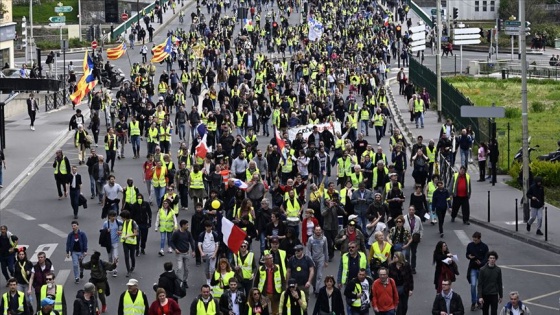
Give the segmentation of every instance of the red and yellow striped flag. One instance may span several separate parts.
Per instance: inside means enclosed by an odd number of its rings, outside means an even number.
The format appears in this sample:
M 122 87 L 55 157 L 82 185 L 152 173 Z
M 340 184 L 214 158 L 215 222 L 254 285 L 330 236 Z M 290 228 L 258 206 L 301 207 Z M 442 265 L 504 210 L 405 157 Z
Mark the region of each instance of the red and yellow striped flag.
M 127 48 L 125 43 L 121 43 L 119 46 L 112 48 L 107 49 L 107 59 L 110 60 L 116 60 L 120 58 L 125 53 Z

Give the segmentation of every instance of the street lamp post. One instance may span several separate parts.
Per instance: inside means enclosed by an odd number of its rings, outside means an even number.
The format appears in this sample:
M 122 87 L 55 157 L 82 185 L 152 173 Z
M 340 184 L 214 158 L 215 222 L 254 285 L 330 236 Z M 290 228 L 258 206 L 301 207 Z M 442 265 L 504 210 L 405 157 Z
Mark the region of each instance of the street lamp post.
M 28 47 L 29 45 L 27 37 L 27 26 L 26 24 L 27 20 L 25 16 L 23 16 L 22 21 L 22 33 L 24 37 L 25 47 L 25 64 L 29 63 L 28 62 Z
M 29 55 L 32 65 L 33 63 L 33 47 L 34 43 L 33 32 L 33 0 L 30 0 L 29 3 L 30 3 L 29 12 L 30 32 L 30 38 L 28 43 L 26 44 L 31 46 L 29 49 Z
M 519 44 L 521 52 L 521 86 L 522 108 L 522 153 L 523 163 L 522 167 L 523 177 L 523 196 L 527 196 L 529 176 L 529 156 L 528 149 L 529 145 L 528 140 L 528 115 L 527 92 L 527 71 L 526 48 L 526 36 L 525 0 L 519 0 L 519 17 L 520 23 Z M 524 205 L 524 220 L 528 218 L 529 202 L 526 198 Z
M 78 0 L 78 13 L 79 31 L 79 40 L 82 41 L 82 23 L 81 6 L 81 0 Z M 31 1 L 33 0 L 29 0 Z

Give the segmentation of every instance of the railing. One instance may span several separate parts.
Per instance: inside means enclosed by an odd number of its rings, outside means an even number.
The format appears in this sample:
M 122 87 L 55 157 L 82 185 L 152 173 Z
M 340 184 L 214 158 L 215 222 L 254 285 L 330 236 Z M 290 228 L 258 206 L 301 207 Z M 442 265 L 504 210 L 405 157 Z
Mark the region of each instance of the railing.
M 155 2 L 147 6 L 135 15 L 129 17 L 127 21 L 124 22 L 115 28 L 113 30 L 110 37 L 111 37 L 111 42 L 115 40 L 124 33 L 128 32 L 127 31 L 130 27 L 132 23 L 140 21 L 144 16 L 149 14 L 155 7 Z
M 442 154 L 438 154 L 437 165 L 438 169 L 435 170 L 435 173 L 438 174 L 437 171 L 439 171 L 440 180 L 444 183 L 444 187 L 449 188 L 447 187 L 451 187 L 452 182 L 455 171 L 451 165 L 448 159 L 445 158 Z M 450 152 L 448 156 L 449 159 L 453 155 L 454 154 Z
M 65 95 L 65 90 L 61 90 L 53 93 L 47 93 L 45 96 L 45 112 L 47 112 L 58 108 L 65 105 L 65 103 L 66 103 L 64 99 Z
M 479 62 L 480 74 L 484 75 L 488 75 L 505 71 L 506 79 L 510 76 L 521 76 L 521 64 L 517 62 L 513 62 L 505 60 L 499 60 L 495 62 Z M 547 60 L 546 65 L 543 61 L 538 61 L 527 66 L 527 78 L 541 78 L 558 80 L 560 76 L 560 65 L 550 66 Z
M 410 7 L 425 23 L 427 25 L 433 28 L 434 25 L 433 24 L 431 17 L 413 1 L 411 0 L 409 0 L 408 3 Z

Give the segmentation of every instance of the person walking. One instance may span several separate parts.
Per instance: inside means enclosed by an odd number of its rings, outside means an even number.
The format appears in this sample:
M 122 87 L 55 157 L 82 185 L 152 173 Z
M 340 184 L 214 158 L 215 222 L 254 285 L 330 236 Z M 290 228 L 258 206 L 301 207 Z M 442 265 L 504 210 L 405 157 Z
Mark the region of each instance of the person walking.
M 177 229 L 177 218 L 174 214 L 173 210 L 170 206 L 171 202 L 168 200 L 164 200 L 161 209 L 160 209 L 156 218 L 155 228 L 155 232 L 160 232 L 160 247 L 159 256 L 164 256 L 165 241 L 167 237 L 168 248 L 168 252 L 171 253 L 173 252 L 171 246 L 171 240 L 172 232 Z
M 175 253 L 177 263 L 176 267 L 176 271 L 181 273 L 181 277 L 179 277 L 186 288 L 188 288 L 188 282 L 189 268 L 187 265 L 189 260 L 189 256 L 195 257 L 195 249 L 196 251 L 195 241 L 191 233 L 188 229 L 189 221 L 185 219 L 181 219 L 179 223 L 179 229 L 174 231 L 171 237 L 171 247 Z M 189 251 L 191 252 L 189 255 Z
M 315 304 L 312 314 L 321 314 L 340 315 L 344 315 L 344 305 L 342 292 L 335 285 L 335 280 L 334 276 L 326 276 L 324 282 L 324 286 L 318 290 L 317 298 Z
M 103 204 L 104 194 L 104 187 L 109 179 L 109 177 L 111 174 L 109 165 L 104 161 L 104 157 L 101 155 L 97 155 L 97 162 L 91 167 L 92 171 L 92 175 L 96 186 L 96 190 L 98 198 L 98 204 L 101 205 Z
M 245 293 L 242 288 L 239 288 L 238 280 L 235 276 L 229 279 L 228 287 L 225 291 L 221 296 L 219 300 L 219 307 L 222 314 L 227 314 L 238 315 L 245 314 L 245 309 L 247 306 L 247 298 Z
M 3 314 L 24 315 L 31 315 L 31 311 L 29 308 L 28 302 L 24 293 L 17 290 L 17 280 L 14 278 L 10 278 L 7 285 L 9 290 L 1 296 L 3 297 L 0 300 L 0 309 L 3 310 Z
M 97 290 L 96 291 L 97 297 L 102 304 L 102 308 L 101 312 L 105 313 L 107 310 L 106 294 L 110 294 L 110 290 L 109 283 L 107 277 L 107 271 L 116 270 L 118 261 L 118 259 L 114 259 L 112 263 L 100 259 L 101 254 L 96 251 L 92 254 L 89 262 L 83 262 L 83 260 L 80 260 L 80 268 L 91 271 L 90 278 L 88 281 L 94 284 Z
M 201 293 L 193 301 L 190 306 L 190 310 L 189 315 L 209 315 L 218 314 L 219 310 L 219 304 L 217 300 L 211 295 L 211 290 L 210 285 L 204 283 L 201 287 Z
M 358 272 L 356 277 L 350 280 L 346 286 L 344 291 L 344 295 L 347 301 L 347 309 L 349 310 L 348 315 L 368 315 L 371 305 L 371 296 L 374 280 L 367 275 L 367 271 L 364 269 L 360 269 Z
M 35 132 L 35 125 L 34 125 L 36 118 L 36 114 L 39 110 L 39 108 L 38 101 L 34 98 L 34 94 L 33 93 L 29 94 L 29 98 L 27 100 L 27 105 L 28 115 L 30 119 L 30 129 Z
M 70 194 L 70 201 L 73 211 L 74 219 L 78 219 L 78 212 L 80 204 L 81 188 L 82 182 L 81 175 L 77 171 L 77 167 L 74 165 L 72 168 L 69 186 Z
M 519 293 L 517 291 L 513 291 L 509 293 L 510 301 L 511 302 L 506 303 L 500 312 L 500 315 L 509 315 L 518 314 L 527 315 L 531 315 L 531 311 L 529 309 L 526 305 L 527 304 L 523 304 L 519 297 Z
M 476 311 L 478 308 L 477 291 L 478 281 L 478 277 L 480 270 L 480 268 L 486 265 L 486 257 L 489 250 L 487 245 L 481 241 L 481 233 L 477 231 L 473 233 L 472 238 L 473 241 L 467 245 L 466 253 L 466 257 L 469 261 L 467 273 L 467 279 L 470 284 L 471 292 L 471 311 Z
M 306 297 L 305 292 L 298 287 L 296 279 L 288 279 L 288 288 L 283 292 L 281 294 L 279 302 L 278 314 L 281 315 L 285 314 L 288 315 L 292 314 L 296 315 L 300 315 L 306 314 L 307 306 L 307 302 L 308 298 Z
M 402 252 L 395 252 L 393 256 L 393 261 L 389 265 L 388 272 L 389 270 L 389 277 L 394 280 L 396 285 L 399 298 L 399 303 L 397 308 L 396 315 L 406 315 L 408 310 L 408 302 L 413 293 L 414 287 L 414 279 L 412 273 L 412 269 Z
M 78 151 L 78 155 L 79 165 L 85 164 L 86 154 L 86 150 L 90 147 L 89 136 L 88 132 L 84 129 L 84 126 L 80 124 L 77 129 L 74 136 L 74 144 Z
M 95 295 L 96 288 L 94 284 L 89 282 L 84 285 L 83 289 L 78 291 L 75 298 L 73 305 L 73 315 L 99 315 L 99 307 L 97 299 Z
M 532 223 L 537 219 L 537 228 L 536 235 L 544 235 L 541 231 L 543 213 L 545 202 L 545 195 L 544 188 L 542 184 L 542 177 L 538 176 L 534 179 L 534 183 L 529 189 L 527 193 L 527 197 L 530 201 L 530 210 L 531 208 L 530 218 L 527 222 L 527 231 L 530 232 Z
M 122 230 L 123 222 L 119 219 L 117 219 L 116 211 L 112 210 L 108 212 L 107 220 L 103 224 L 101 230 L 105 231 L 105 233 L 110 233 L 110 243 L 102 244 L 106 249 L 108 256 L 108 262 L 112 263 L 118 260 L 119 252 L 120 235 L 122 234 Z M 112 273 L 113 277 L 116 277 L 118 273 L 116 267 Z
M 137 243 L 136 256 L 139 256 L 140 253 L 144 255 L 146 254 L 145 250 L 146 246 L 149 229 L 152 224 L 152 210 L 149 202 L 145 200 L 142 194 L 138 194 L 136 197 L 137 199 L 136 203 L 133 204 L 130 209 L 132 219 L 137 223 L 139 231 L 139 240 Z
M 55 180 L 59 198 L 57 199 L 61 200 L 64 195 L 64 199 L 68 195 L 67 191 L 67 187 L 68 175 L 71 169 L 70 163 L 67 157 L 63 155 L 62 149 L 61 151 L 60 149 L 56 151 L 55 159 L 53 163 L 54 173 Z
M 138 280 L 131 278 L 126 284 L 128 289 L 120 295 L 117 315 L 148 315 L 148 311 L 150 307 L 149 302 L 146 295 L 143 291 L 138 288 Z
M 148 315 L 181 315 L 181 310 L 179 304 L 174 300 L 172 298 L 168 298 L 166 290 L 162 288 L 158 288 L 156 292 L 156 300 L 152 302 L 147 312 Z M 132 314 L 130 313 L 125 313 L 125 315 Z
M 442 291 L 436 295 L 435 299 L 433 303 L 432 311 L 432 315 L 452 314 L 457 315 L 464 315 L 464 308 L 462 300 L 460 295 L 453 291 L 451 287 L 452 283 L 450 280 L 442 280 Z
M 17 251 L 18 237 L 12 234 L 4 224 L 0 228 L 0 264 L 3 275 L 7 281 L 12 277 L 14 273 L 14 269 L 15 255 Z
M 80 282 L 80 275 L 84 275 L 80 271 L 79 264 L 79 260 L 87 255 L 88 247 L 88 241 L 86 233 L 80 230 L 78 221 L 75 220 L 71 222 L 72 230 L 67 236 L 66 245 L 66 258 L 72 258 L 73 270 L 74 278 L 76 284 Z
M 55 284 L 55 274 L 51 272 L 46 275 L 46 283 L 41 287 L 40 292 L 39 300 L 43 301 L 43 299 L 47 298 L 51 299 L 55 301 L 54 310 L 58 311 L 62 315 L 68 314 L 67 312 L 66 297 L 65 299 L 64 289 L 63 285 Z
M 30 309 L 32 308 L 33 298 L 30 288 L 32 288 L 29 284 L 31 279 L 33 276 L 32 269 L 33 271 L 33 263 L 27 258 L 26 247 L 20 247 L 17 252 L 17 259 L 15 265 L 15 269 L 14 276 L 17 281 L 17 290 L 23 292 L 26 296 Z
M 33 290 L 35 293 L 37 304 L 37 308 L 40 308 L 40 289 L 42 285 L 46 283 L 46 274 L 55 270 L 50 259 L 46 258 L 46 252 L 39 252 L 37 255 L 38 262 L 34 265 L 32 270 L 32 274 L 30 278 L 29 286 L 27 294 L 31 295 Z
M 396 311 L 399 304 L 399 296 L 395 281 L 391 278 L 389 276 L 387 268 L 381 267 L 378 271 L 379 278 L 374 281 L 371 292 L 371 301 L 373 309 L 376 315 L 392 315 L 396 314 Z
M 496 265 L 496 262 L 498 258 L 498 254 L 494 251 L 490 251 L 487 255 L 487 264 L 481 268 L 478 277 L 478 283 L 477 288 L 478 302 L 483 311 L 483 315 L 497 315 L 498 305 L 501 304 L 503 296 L 503 286 L 501 268 Z
M 257 270 L 257 260 L 254 253 L 248 249 L 249 243 L 246 241 L 244 241 L 241 246 L 239 252 L 233 256 L 234 265 L 233 268 L 236 272 L 238 276 L 240 282 L 241 288 L 245 290 L 245 292 L 249 292 L 253 286 L 254 278 L 256 274 Z
M 107 163 L 110 163 L 111 172 L 114 172 L 114 167 L 115 161 L 119 147 L 117 139 L 117 137 L 115 134 L 114 128 L 110 127 L 108 131 L 104 138 L 104 146 L 106 153 L 107 159 Z
M 414 206 L 410 205 L 408 210 L 408 214 L 403 217 L 404 221 L 404 228 L 408 231 L 411 236 L 412 241 L 410 242 L 409 249 L 409 257 L 406 257 L 410 263 L 412 270 L 412 274 L 416 274 L 416 265 L 417 249 L 420 242 L 423 236 L 424 231 L 422 222 L 420 217 L 415 214 L 416 211 Z
M 120 236 L 120 242 L 123 243 L 123 249 L 125 261 L 127 271 L 126 278 L 130 277 L 135 268 L 135 261 L 137 245 L 138 227 L 137 223 L 131 219 L 130 211 L 124 209 L 121 213 L 121 218 L 123 221 L 122 232 Z
M 326 237 L 323 233 L 323 229 L 318 225 L 314 227 L 312 236 L 309 237 L 307 242 L 306 249 L 306 255 L 310 257 L 315 265 L 315 271 L 314 275 L 315 279 L 312 283 L 314 288 L 314 292 L 316 296 L 319 294 L 319 290 L 322 286 L 323 280 L 323 269 L 328 267 L 328 242 Z
M 41 307 L 39 311 L 36 313 L 39 315 L 52 315 L 50 314 L 56 315 L 60 315 L 61 313 L 54 309 L 55 307 L 55 301 L 49 298 L 45 298 L 40 301 L 40 305 Z
M 466 225 L 470 225 L 469 219 L 470 213 L 470 206 L 469 201 L 471 194 L 471 186 L 470 175 L 466 173 L 467 169 L 463 164 L 460 168 L 459 172 L 454 174 L 453 179 L 451 193 L 453 197 L 451 217 L 451 222 L 454 222 L 456 217 L 458 213 L 459 208 L 463 209 L 462 210 L 463 223 Z
M 440 179 L 437 183 L 437 189 L 433 192 L 432 199 L 432 209 L 436 212 L 440 237 L 441 239 L 444 236 L 443 227 L 445 216 L 448 209 L 451 209 L 450 202 L 449 203 L 450 194 L 448 190 L 444 187 L 443 183 Z

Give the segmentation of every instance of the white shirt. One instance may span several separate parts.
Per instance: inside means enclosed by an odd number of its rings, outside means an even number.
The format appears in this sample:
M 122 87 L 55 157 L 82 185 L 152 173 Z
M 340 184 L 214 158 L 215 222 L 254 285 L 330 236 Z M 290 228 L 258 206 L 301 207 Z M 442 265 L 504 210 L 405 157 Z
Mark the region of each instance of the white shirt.
M 123 191 L 123 189 L 119 184 L 115 183 L 112 187 L 108 184 L 106 184 L 103 188 L 105 196 L 106 194 L 107 199 L 112 200 L 117 199 L 119 193 Z
M 237 291 L 234 293 L 235 292 L 231 292 L 231 296 L 232 310 L 234 314 L 239 315 L 240 313 L 239 308 L 239 304 L 237 304 Z
M 211 232 L 209 233 L 205 232 L 204 237 L 202 244 L 202 249 L 205 254 L 212 255 L 214 252 L 217 245 L 216 244 L 216 240 L 214 240 L 213 233 Z

